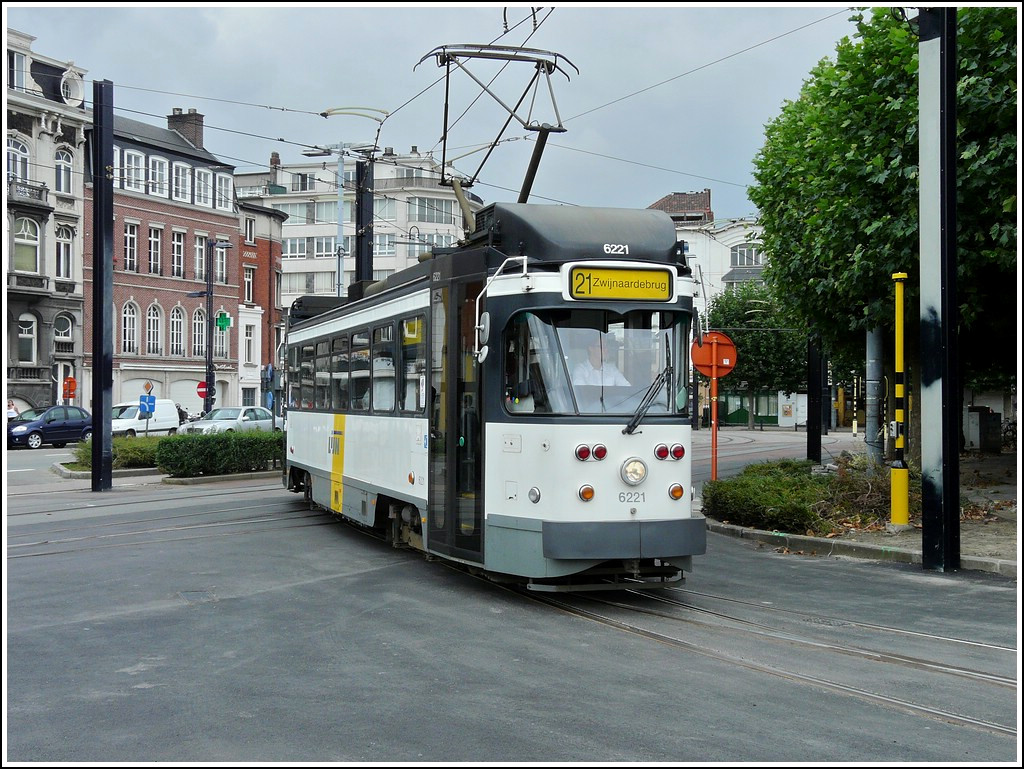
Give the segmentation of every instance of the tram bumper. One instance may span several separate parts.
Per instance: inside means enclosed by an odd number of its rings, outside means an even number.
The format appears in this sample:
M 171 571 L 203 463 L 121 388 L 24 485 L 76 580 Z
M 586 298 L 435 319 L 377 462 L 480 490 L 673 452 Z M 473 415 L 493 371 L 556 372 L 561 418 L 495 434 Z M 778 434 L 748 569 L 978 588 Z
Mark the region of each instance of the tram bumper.
M 542 521 L 542 544 L 544 557 L 554 559 L 641 559 L 654 558 L 668 560 L 706 553 L 706 520 L 702 517 L 675 520 L 582 522 Z

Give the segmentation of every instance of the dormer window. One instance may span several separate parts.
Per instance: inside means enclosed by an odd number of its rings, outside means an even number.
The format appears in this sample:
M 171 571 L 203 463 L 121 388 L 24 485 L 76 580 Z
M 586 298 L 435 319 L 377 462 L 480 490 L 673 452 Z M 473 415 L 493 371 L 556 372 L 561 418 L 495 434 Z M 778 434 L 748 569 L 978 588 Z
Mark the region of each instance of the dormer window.
M 84 100 L 84 84 L 81 76 L 79 73 L 69 69 L 63 73 L 60 85 L 61 95 L 65 103 L 73 107 L 81 107 Z

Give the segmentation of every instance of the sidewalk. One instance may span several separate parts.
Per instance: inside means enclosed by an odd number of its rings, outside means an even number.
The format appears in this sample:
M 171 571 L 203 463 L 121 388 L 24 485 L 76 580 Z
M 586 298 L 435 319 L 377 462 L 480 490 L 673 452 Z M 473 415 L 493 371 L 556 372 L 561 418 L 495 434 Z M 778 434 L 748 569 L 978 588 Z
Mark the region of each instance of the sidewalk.
M 960 456 L 960 496 L 965 505 L 960 516 L 960 569 L 988 572 L 1016 579 L 1020 545 L 1017 522 L 1018 486 L 1018 456 L 1015 452 L 998 454 L 972 454 Z M 915 564 L 922 564 L 922 523 L 920 519 L 910 521 L 911 529 L 895 532 L 883 530 L 852 530 L 833 538 L 815 537 L 764 531 L 731 525 L 707 519 L 708 530 L 730 536 L 760 541 L 783 552 L 826 557 L 850 557 Z M 862 436 L 854 438 L 849 430 L 832 430 L 822 438 L 822 462 L 827 466 L 840 451 L 861 452 L 867 450 Z M 719 432 L 719 441 L 723 435 L 742 437 L 778 435 L 779 428 L 750 431 L 743 428 L 729 428 Z M 701 510 L 702 504 L 699 497 L 694 500 L 694 510 Z

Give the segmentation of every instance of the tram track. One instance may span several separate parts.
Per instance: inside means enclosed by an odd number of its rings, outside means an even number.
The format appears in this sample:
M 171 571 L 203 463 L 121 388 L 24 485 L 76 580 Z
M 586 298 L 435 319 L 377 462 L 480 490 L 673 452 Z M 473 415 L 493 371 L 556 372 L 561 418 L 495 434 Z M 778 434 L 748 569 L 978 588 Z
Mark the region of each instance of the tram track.
M 943 707 L 924 704 L 900 697 L 872 691 L 863 687 L 743 657 L 714 648 L 709 644 L 697 643 L 660 630 L 645 627 L 632 620 L 620 619 L 557 597 L 514 589 L 517 593 L 530 600 L 605 626 L 652 640 L 687 652 L 691 652 L 711 659 L 794 682 L 856 697 L 862 700 L 948 723 L 972 727 L 994 733 L 1012 736 L 1017 736 L 1017 726 L 996 721 L 989 718 L 972 716 Z M 990 677 L 974 677 L 974 681 L 981 684 L 994 684 L 1001 687 L 1017 688 L 1003 681 L 994 680 Z M 615 604 L 588 595 L 581 597 L 596 603 Z M 778 638 L 790 644 L 794 640 L 787 634 Z M 957 674 L 943 667 L 932 672 Z M 670 618 L 679 621 L 688 621 L 681 616 Z M 730 629 L 720 625 L 718 629 Z

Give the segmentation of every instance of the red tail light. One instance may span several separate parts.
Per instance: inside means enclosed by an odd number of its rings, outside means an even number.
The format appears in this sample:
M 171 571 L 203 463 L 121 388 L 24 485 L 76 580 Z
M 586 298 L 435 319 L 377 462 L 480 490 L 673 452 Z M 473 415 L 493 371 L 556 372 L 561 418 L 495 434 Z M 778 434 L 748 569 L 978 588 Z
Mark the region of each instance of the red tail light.
M 667 459 L 669 456 L 669 449 L 667 445 L 663 444 L 659 444 L 655 447 L 654 452 L 656 457 L 661 460 Z
M 586 461 L 591 455 L 591 450 L 589 446 L 580 444 L 576 447 L 575 452 L 575 457 L 581 461 Z
M 673 459 L 678 460 L 684 457 L 685 453 L 685 448 L 680 444 L 674 444 L 670 450 L 671 455 Z
M 596 444 L 593 448 L 592 452 L 593 456 L 596 460 L 603 460 L 607 455 L 607 448 L 602 444 Z

